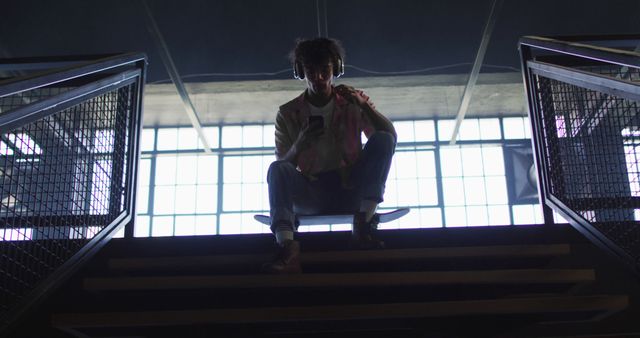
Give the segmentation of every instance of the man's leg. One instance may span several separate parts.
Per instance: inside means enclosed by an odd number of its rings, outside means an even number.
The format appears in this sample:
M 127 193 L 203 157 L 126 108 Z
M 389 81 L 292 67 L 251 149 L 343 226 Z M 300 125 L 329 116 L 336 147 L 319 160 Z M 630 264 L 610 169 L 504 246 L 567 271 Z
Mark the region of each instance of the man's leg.
M 294 195 L 302 186 L 306 184 L 305 180 L 301 173 L 297 171 L 295 167 L 292 163 L 285 161 L 275 161 L 270 165 L 267 176 L 270 206 L 271 230 L 276 236 L 278 244 L 283 245 L 284 241 L 289 240 L 293 240 L 293 234 L 295 230 L 295 215 L 293 211 Z
M 383 199 L 385 186 L 395 148 L 396 141 L 392 134 L 385 132 L 376 132 L 369 139 L 352 173 L 352 177 L 358 187 L 360 199 L 360 212 L 354 216 L 353 234 L 355 239 L 363 244 L 363 247 L 381 247 L 383 243 L 373 239 L 372 234 L 377 226 L 377 221 L 374 217 L 377 206 Z
M 370 219 L 373 214 L 378 203 L 382 202 L 386 182 L 395 148 L 395 139 L 391 133 L 385 132 L 375 132 L 369 139 L 365 146 L 352 174 L 356 181 L 361 199 L 361 211 L 371 214 L 366 218 Z
M 292 163 L 285 161 L 275 161 L 270 165 L 267 176 L 269 194 L 271 225 L 271 230 L 275 234 L 276 240 L 280 248 L 271 262 L 265 263 L 262 267 L 262 271 L 270 273 L 295 273 L 300 272 L 299 255 L 300 247 L 298 242 L 294 240 L 294 234 L 296 227 L 296 219 L 294 211 L 294 199 L 300 196 L 304 196 L 307 189 L 308 183 L 305 177 L 298 171 Z

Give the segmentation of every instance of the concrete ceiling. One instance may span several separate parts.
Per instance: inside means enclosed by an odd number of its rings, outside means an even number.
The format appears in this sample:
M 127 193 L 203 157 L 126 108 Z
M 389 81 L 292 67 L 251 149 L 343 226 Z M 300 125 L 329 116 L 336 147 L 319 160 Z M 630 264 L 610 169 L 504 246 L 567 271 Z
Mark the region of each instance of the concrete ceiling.
M 443 75 L 348 78 L 340 79 L 337 83 L 346 83 L 362 89 L 369 95 L 379 110 L 392 119 L 433 118 L 455 118 L 468 75 L 464 74 L 448 74 Z M 186 83 L 187 89 L 203 124 L 264 123 L 273 122 L 279 106 L 300 94 L 305 88 L 303 82 L 295 80 L 267 80 L 262 81 L 209 82 L 203 83 Z M 490 116 L 521 116 L 526 114 L 525 97 L 520 73 L 482 73 L 475 88 L 467 117 Z M 144 106 L 144 126 L 189 126 L 190 122 L 180 99 L 173 84 L 152 84 L 146 86 Z
M 437 1 L 413 0 L 268 0 L 180 0 L 147 0 L 149 11 L 154 18 L 180 75 L 185 82 L 204 124 L 272 121 L 279 105 L 295 96 L 304 89 L 302 84 L 292 79 L 287 54 L 297 38 L 325 35 L 342 40 L 346 50 L 347 77 L 344 81 L 366 90 L 381 110 L 394 119 L 422 117 L 451 117 L 456 110 L 494 0 L 459 0 Z M 134 51 L 144 51 L 149 57 L 147 80 L 151 83 L 166 83 L 147 87 L 145 125 L 190 125 L 160 56 L 160 52 L 145 22 L 142 1 L 22 0 L 3 2 L 0 24 L 0 57 L 18 57 L 101 54 Z M 505 0 L 499 12 L 483 63 L 482 74 L 471 103 L 467 116 L 506 114 L 521 115 L 525 112 L 521 81 L 518 74 L 497 75 L 492 72 L 512 72 L 520 67 L 517 46 L 518 39 L 525 35 L 559 36 L 568 35 L 637 34 L 640 28 L 638 0 L 578 1 L 538 0 L 534 2 Z M 409 73 L 416 76 L 379 77 Z
M 319 24 L 324 24 L 328 36 L 342 40 L 347 53 L 345 61 L 347 65 L 380 72 L 398 72 L 456 65 L 460 66 L 439 69 L 438 73 L 468 73 L 481 40 L 482 32 L 494 0 L 449 0 L 445 1 L 413 0 L 217 0 L 213 1 L 193 0 L 146 0 L 181 76 L 190 76 L 185 81 L 217 81 L 237 80 L 236 74 L 275 72 L 290 67 L 287 56 L 296 38 L 319 36 Z M 17 57 L 113 53 L 129 51 L 144 51 L 149 57 L 148 80 L 152 82 L 169 78 L 157 48 L 146 26 L 141 1 L 21 0 L 2 2 L 0 26 L 0 48 L 6 56 Z M 499 12 L 483 64 L 519 68 L 517 41 L 522 35 L 583 35 L 637 33 L 640 29 L 640 0 L 594 0 L 566 1 L 550 0 L 524 1 L 505 1 Z M 288 79 L 291 71 L 270 75 L 244 79 L 265 80 Z M 346 68 L 349 76 L 364 76 L 369 75 L 355 68 Z M 498 69 L 485 68 L 482 72 L 492 72 Z M 325 9 L 318 14 L 319 5 Z M 420 76 L 435 72 L 423 72 Z

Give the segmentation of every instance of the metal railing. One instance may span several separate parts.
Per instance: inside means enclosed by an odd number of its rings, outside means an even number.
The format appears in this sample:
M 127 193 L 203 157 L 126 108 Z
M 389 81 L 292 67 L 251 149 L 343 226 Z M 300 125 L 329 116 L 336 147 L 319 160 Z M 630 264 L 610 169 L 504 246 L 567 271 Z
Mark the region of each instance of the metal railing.
M 575 39 L 568 41 L 539 37 L 525 37 L 520 40 L 523 76 L 529 108 L 535 161 L 537 168 L 541 203 L 557 212 L 567 219 L 578 230 L 596 244 L 628 263 L 636 273 L 640 273 L 640 179 L 640 56 L 638 52 L 640 36 L 623 36 L 625 37 L 589 38 L 588 42 Z M 552 222 L 550 209 L 545 209 L 545 222 Z
M 0 334 L 6 331 L 29 309 L 75 271 L 119 230 L 126 226 L 128 233 L 132 233 L 132 221 L 135 214 L 135 192 L 146 56 L 142 54 L 123 54 L 90 61 L 21 59 L 0 60 L 0 71 L 6 74 L 0 83 Z

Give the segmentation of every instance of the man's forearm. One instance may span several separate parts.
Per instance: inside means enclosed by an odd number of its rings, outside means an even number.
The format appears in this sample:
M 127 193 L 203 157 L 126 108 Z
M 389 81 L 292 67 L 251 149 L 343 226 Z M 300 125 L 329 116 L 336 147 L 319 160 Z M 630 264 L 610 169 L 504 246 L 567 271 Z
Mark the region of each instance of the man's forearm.
M 282 160 L 290 162 L 294 164 L 295 165 L 297 165 L 297 158 L 299 154 L 297 145 L 293 144 L 288 150 L 284 156 L 279 159 Z
M 378 111 L 369 104 L 367 104 L 362 108 L 365 114 L 367 115 L 376 131 L 383 131 L 391 133 L 397 141 L 397 135 L 394 127 L 391 121 Z

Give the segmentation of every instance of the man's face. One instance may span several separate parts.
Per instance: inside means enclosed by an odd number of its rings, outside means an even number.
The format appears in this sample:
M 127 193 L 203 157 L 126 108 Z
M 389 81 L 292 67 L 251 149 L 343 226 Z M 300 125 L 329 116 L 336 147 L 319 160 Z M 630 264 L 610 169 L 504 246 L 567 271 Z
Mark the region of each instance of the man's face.
M 315 65 L 305 65 L 303 66 L 307 87 L 311 94 L 315 95 L 319 95 L 327 97 L 332 94 L 333 66 L 331 62 L 325 64 Z

